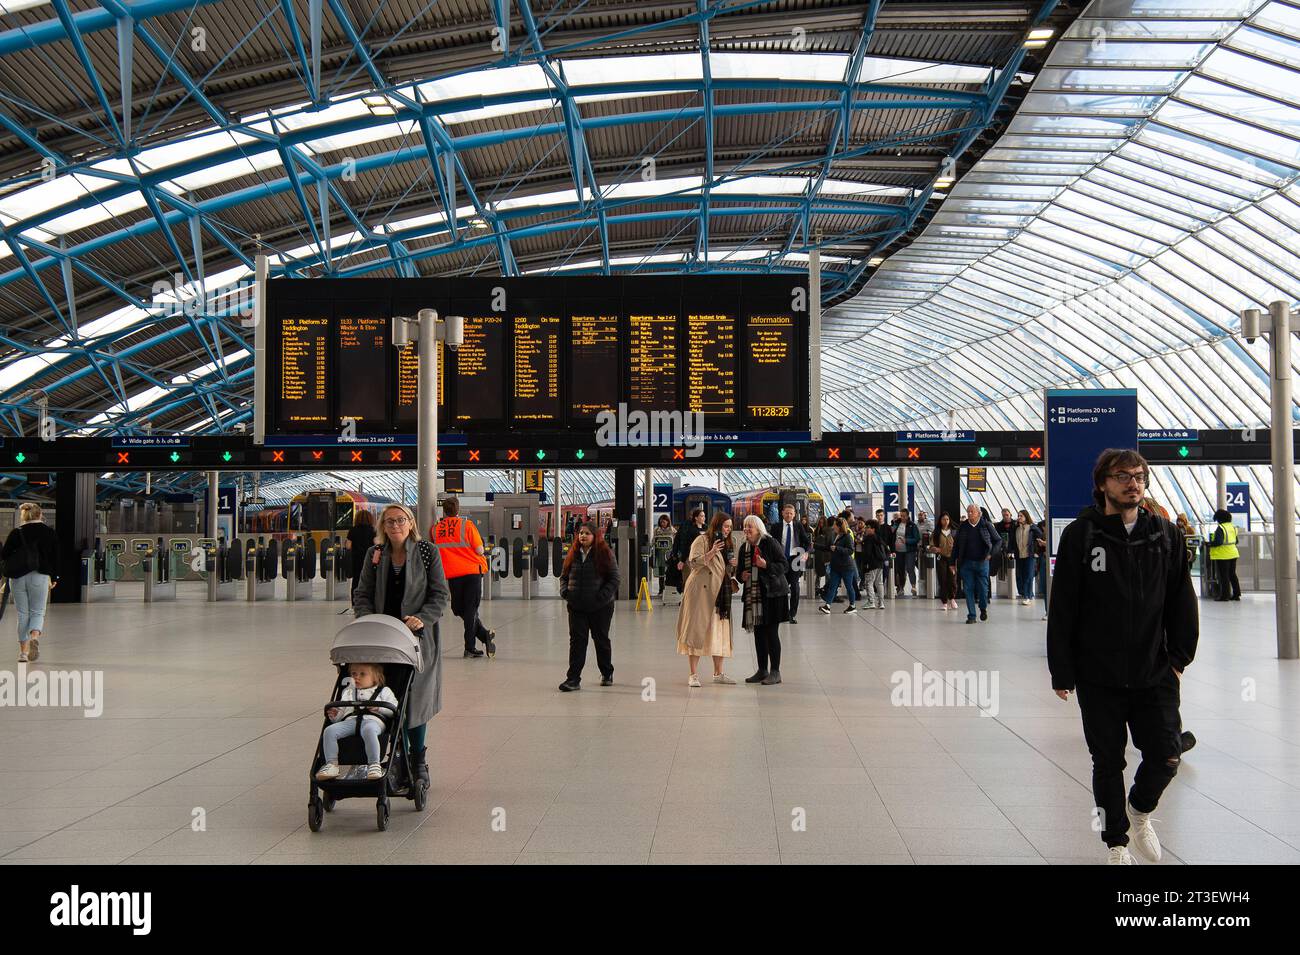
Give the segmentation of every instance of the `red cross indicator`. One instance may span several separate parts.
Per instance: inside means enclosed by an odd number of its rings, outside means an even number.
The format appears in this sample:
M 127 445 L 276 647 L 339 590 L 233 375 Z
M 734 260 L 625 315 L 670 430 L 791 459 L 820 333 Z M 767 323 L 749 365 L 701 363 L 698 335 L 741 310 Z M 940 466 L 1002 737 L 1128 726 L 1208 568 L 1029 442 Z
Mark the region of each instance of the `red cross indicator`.
M 908 447 L 908 459 L 919 459 L 919 447 Z
M 684 460 L 684 448 L 673 448 L 673 460 Z
M 828 460 L 840 460 L 840 449 L 836 447 L 837 448 L 828 448 Z
M 323 451 L 319 450 L 314 450 L 311 452 L 313 460 L 319 461 L 323 459 Z
M 1029 458 L 1034 459 L 1041 460 L 1042 456 L 1041 451 L 1041 447 L 1029 447 Z
M 273 456 L 273 462 L 284 463 L 284 451 L 277 450 L 272 452 Z
M 867 450 L 867 455 L 868 459 L 879 459 L 879 447 L 869 447 Z
M 358 463 L 362 462 L 362 452 L 358 450 L 354 450 L 350 452 L 351 456 L 351 463 Z
M 509 449 L 507 452 L 507 461 L 519 461 L 519 453 L 518 449 Z
M 117 464 L 129 464 L 129 452 L 118 451 L 117 454 Z
M 480 462 L 480 451 L 475 449 L 468 451 L 468 460 L 471 462 Z
M 400 463 L 402 460 L 402 450 L 390 450 L 390 463 Z

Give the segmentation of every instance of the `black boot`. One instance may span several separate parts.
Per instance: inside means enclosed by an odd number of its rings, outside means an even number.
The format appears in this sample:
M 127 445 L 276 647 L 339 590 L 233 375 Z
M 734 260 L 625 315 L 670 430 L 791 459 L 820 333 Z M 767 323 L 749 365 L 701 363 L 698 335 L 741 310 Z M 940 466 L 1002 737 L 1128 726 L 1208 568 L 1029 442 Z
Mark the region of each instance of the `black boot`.
M 768 671 L 760 669 L 744 681 L 749 684 L 754 684 L 761 683 L 768 677 Z
M 417 750 L 413 749 L 410 752 L 410 764 L 412 773 L 416 780 L 423 783 L 427 787 L 430 782 L 430 777 L 426 759 L 427 748 L 422 748 Z

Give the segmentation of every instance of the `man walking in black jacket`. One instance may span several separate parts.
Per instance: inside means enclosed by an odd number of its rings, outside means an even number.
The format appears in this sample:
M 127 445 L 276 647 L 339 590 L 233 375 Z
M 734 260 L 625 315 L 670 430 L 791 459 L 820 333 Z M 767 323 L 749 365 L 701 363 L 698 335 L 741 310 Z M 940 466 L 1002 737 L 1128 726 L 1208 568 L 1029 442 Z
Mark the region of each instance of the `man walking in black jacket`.
M 1175 525 L 1139 507 L 1149 474 L 1146 460 L 1135 451 L 1109 449 L 1100 455 L 1093 472 L 1095 506 L 1086 508 L 1061 534 L 1050 591 L 1047 654 L 1053 689 L 1062 700 L 1077 691 L 1085 737 L 1093 762 L 1093 790 L 1110 864 L 1135 864 L 1128 848 L 1131 822 L 1135 849 L 1151 862 L 1159 862 L 1162 852 L 1150 819 L 1162 793 L 1176 774 L 1181 756 L 1180 678 L 1195 654 L 1199 629 L 1197 605 L 1180 533 Z M 1124 790 L 1125 751 L 1129 734 L 1142 757 L 1126 801 Z

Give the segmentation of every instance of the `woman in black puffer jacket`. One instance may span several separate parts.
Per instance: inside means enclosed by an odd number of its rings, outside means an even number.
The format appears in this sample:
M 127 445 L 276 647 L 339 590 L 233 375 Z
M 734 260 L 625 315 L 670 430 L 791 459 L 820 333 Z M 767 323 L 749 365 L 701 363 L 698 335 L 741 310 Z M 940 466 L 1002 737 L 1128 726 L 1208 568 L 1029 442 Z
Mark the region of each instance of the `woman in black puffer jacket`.
M 619 582 L 619 573 L 611 550 L 603 538 L 598 537 L 592 524 L 584 521 L 577 527 L 574 543 L 564 562 L 560 575 L 560 595 L 568 607 L 570 639 L 569 668 L 565 681 L 558 687 L 564 693 L 579 690 L 586 657 L 588 638 L 595 643 L 598 666 L 602 676 L 601 685 L 608 686 L 613 684 L 612 652 L 609 634 Z

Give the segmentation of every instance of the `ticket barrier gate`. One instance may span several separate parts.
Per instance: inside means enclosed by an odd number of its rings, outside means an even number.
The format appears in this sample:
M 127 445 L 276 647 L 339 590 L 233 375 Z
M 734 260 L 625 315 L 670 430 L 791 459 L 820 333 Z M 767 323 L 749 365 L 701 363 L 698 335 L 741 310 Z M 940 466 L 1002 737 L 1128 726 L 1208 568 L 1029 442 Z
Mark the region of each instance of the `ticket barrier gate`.
M 176 585 L 170 575 L 170 562 L 161 537 L 156 542 L 148 539 L 132 539 L 132 549 L 139 555 L 144 587 L 143 592 L 143 603 L 176 600 Z
M 999 569 L 995 579 L 990 586 L 991 596 L 1010 599 L 1015 597 L 1011 538 L 1009 534 L 1001 534 L 1002 546 Z
M 116 582 L 106 578 L 107 556 L 101 545 L 100 539 L 96 537 L 94 548 L 83 551 L 81 558 L 80 601 L 84 603 L 108 601 L 115 599 L 116 593 Z
M 313 597 L 311 580 L 306 575 L 307 549 L 302 541 L 295 540 L 284 542 L 281 565 L 281 572 L 286 584 L 286 600 L 292 602 L 303 600 L 309 600 Z
M 278 550 L 273 539 L 268 547 L 260 537 L 255 541 L 250 538 L 244 545 L 243 552 L 245 591 L 245 599 L 249 602 L 265 601 L 275 598 L 275 563 Z
M 324 542 L 320 554 L 320 572 L 325 581 L 325 597 L 326 601 L 351 600 L 350 576 L 346 573 L 349 562 L 344 559 L 349 553 L 340 547 L 340 539 L 336 536 Z
M 207 586 L 207 598 L 209 602 L 236 599 L 236 582 L 230 579 L 230 550 L 224 539 L 216 540 L 209 538 L 201 538 L 199 543 L 203 556 L 203 563 Z
M 104 565 L 104 580 L 115 582 L 131 579 L 125 572 L 134 568 L 134 561 L 126 559 L 127 551 L 127 540 L 116 538 L 104 539 L 103 549 Z

